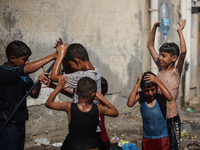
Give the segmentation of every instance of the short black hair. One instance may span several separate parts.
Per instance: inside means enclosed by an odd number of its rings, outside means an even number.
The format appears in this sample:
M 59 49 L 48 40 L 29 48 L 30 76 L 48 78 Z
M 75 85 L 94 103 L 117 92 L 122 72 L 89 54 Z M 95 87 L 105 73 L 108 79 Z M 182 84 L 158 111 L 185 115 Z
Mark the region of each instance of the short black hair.
M 107 80 L 103 77 L 101 77 L 101 92 L 103 96 L 107 93 L 108 89 L 108 84 Z
M 153 82 L 149 82 L 147 83 L 148 80 L 145 80 L 144 77 L 149 74 L 151 74 L 155 76 L 157 76 L 155 74 L 150 71 L 146 71 L 148 72 L 144 72 L 144 73 L 141 80 L 140 86 L 141 88 L 145 87 L 150 88 L 153 86 L 156 86 L 157 88 L 157 84 Z
M 29 57 L 32 53 L 30 49 L 25 43 L 21 41 L 16 40 L 8 44 L 7 48 L 6 49 L 6 53 L 8 60 L 9 60 L 11 56 L 15 56 L 17 58 L 29 55 Z
M 83 61 L 89 61 L 89 57 L 87 51 L 84 46 L 78 43 L 73 43 L 72 45 L 71 43 L 67 49 L 67 51 L 65 57 L 64 56 L 64 61 L 68 62 L 69 61 L 74 61 L 74 58 L 77 58 Z
M 173 42 L 169 42 L 171 43 L 165 43 L 159 48 L 159 52 L 166 52 L 170 54 L 172 56 L 176 55 L 178 59 L 178 57 L 180 52 L 179 48 L 177 44 Z
M 97 91 L 97 83 L 92 79 L 88 77 L 84 77 L 82 78 L 78 81 L 77 88 L 77 94 L 79 97 L 80 98 L 88 98 L 92 95 L 91 94 Z

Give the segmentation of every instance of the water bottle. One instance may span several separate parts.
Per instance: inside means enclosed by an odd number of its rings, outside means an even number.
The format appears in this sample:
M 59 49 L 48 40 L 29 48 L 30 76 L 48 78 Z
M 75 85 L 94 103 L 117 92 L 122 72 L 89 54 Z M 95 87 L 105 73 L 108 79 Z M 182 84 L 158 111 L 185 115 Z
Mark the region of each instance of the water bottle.
M 169 32 L 170 26 L 169 12 L 169 8 L 167 3 L 166 2 L 162 2 L 160 5 L 159 16 L 159 18 L 161 22 L 159 26 L 160 26 L 160 30 L 161 30 L 165 38 L 167 35 L 168 30 Z

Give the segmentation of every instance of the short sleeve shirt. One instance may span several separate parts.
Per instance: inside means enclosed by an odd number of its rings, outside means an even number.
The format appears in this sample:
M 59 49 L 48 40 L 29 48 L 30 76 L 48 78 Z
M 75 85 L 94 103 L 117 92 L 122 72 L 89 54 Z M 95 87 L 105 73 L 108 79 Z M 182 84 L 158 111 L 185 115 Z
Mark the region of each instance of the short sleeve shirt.
M 68 79 L 66 83 L 67 85 L 71 85 L 69 86 L 74 89 L 77 88 L 77 84 L 80 79 L 84 77 L 88 77 L 92 78 L 95 82 L 96 80 L 97 86 L 97 91 L 101 92 L 101 75 L 99 69 L 94 66 L 95 70 L 79 71 L 72 73 L 68 74 L 64 74 L 64 77 L 65 75 Z M 74 93 L 73 98 L 73 102 L 76 103 L 78 102 L 78 95 L 73 91 Z M 94 103 L 99 103 L 99 101 L 94 100 Z

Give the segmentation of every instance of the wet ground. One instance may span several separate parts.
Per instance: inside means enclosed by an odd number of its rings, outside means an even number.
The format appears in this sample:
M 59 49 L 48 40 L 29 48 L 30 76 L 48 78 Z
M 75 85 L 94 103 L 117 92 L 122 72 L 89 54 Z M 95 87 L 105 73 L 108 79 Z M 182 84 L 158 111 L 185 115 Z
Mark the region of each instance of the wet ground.
M 200 150 L 200 104 L 194 104 L 196 105 L 185 106 L 178 112 L 180 112 L 181 120 L 181 150 Z M 136 146 L 141 149 L 142 135 L 142 127 L 140 123 L 138 123 L 142 121 L 138 119 L 134 120 L 125 120 L 124 118 L 124 123 L 122 120 L 121 124 L 122 128 L 119 128 L 119 126 L 115 128 L 109 128 L 107 129 L 110 139 L 115 138 L 117 137 L 122 143 L 126 141 L 133 142 L 131 143 L 136 143 Z M 34 145 L 25 148 L 25 150 L 58 150 L 61 148 L 59 147 L 55 147 L 50 144 L 51 145 L 45 146 L 32 146 Z M 125 126 L 130 123 L 131 121 L 132 123 L 129 127 Z M 58 142 L 56 141 L 51 141 L 51 143 Z

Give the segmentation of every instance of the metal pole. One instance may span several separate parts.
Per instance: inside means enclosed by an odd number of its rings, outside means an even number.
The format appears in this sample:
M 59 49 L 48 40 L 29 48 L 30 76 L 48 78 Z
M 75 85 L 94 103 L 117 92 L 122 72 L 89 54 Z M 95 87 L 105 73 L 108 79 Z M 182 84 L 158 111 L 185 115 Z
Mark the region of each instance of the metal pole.
M 0 131 L 0 135 L 1 134 L 5 127 L 7 125 L 11 118 L 15 113 L 21 104 L 26 98 L 30 93 L 40 82 L 39 79 L 31 88 L 22 99 L 11 114 L 7 120 L 4 124 Z M 55 60 L 51 65 L 46 72 L 47 73 L 49 73 L 52 69 L 55 62 Z

